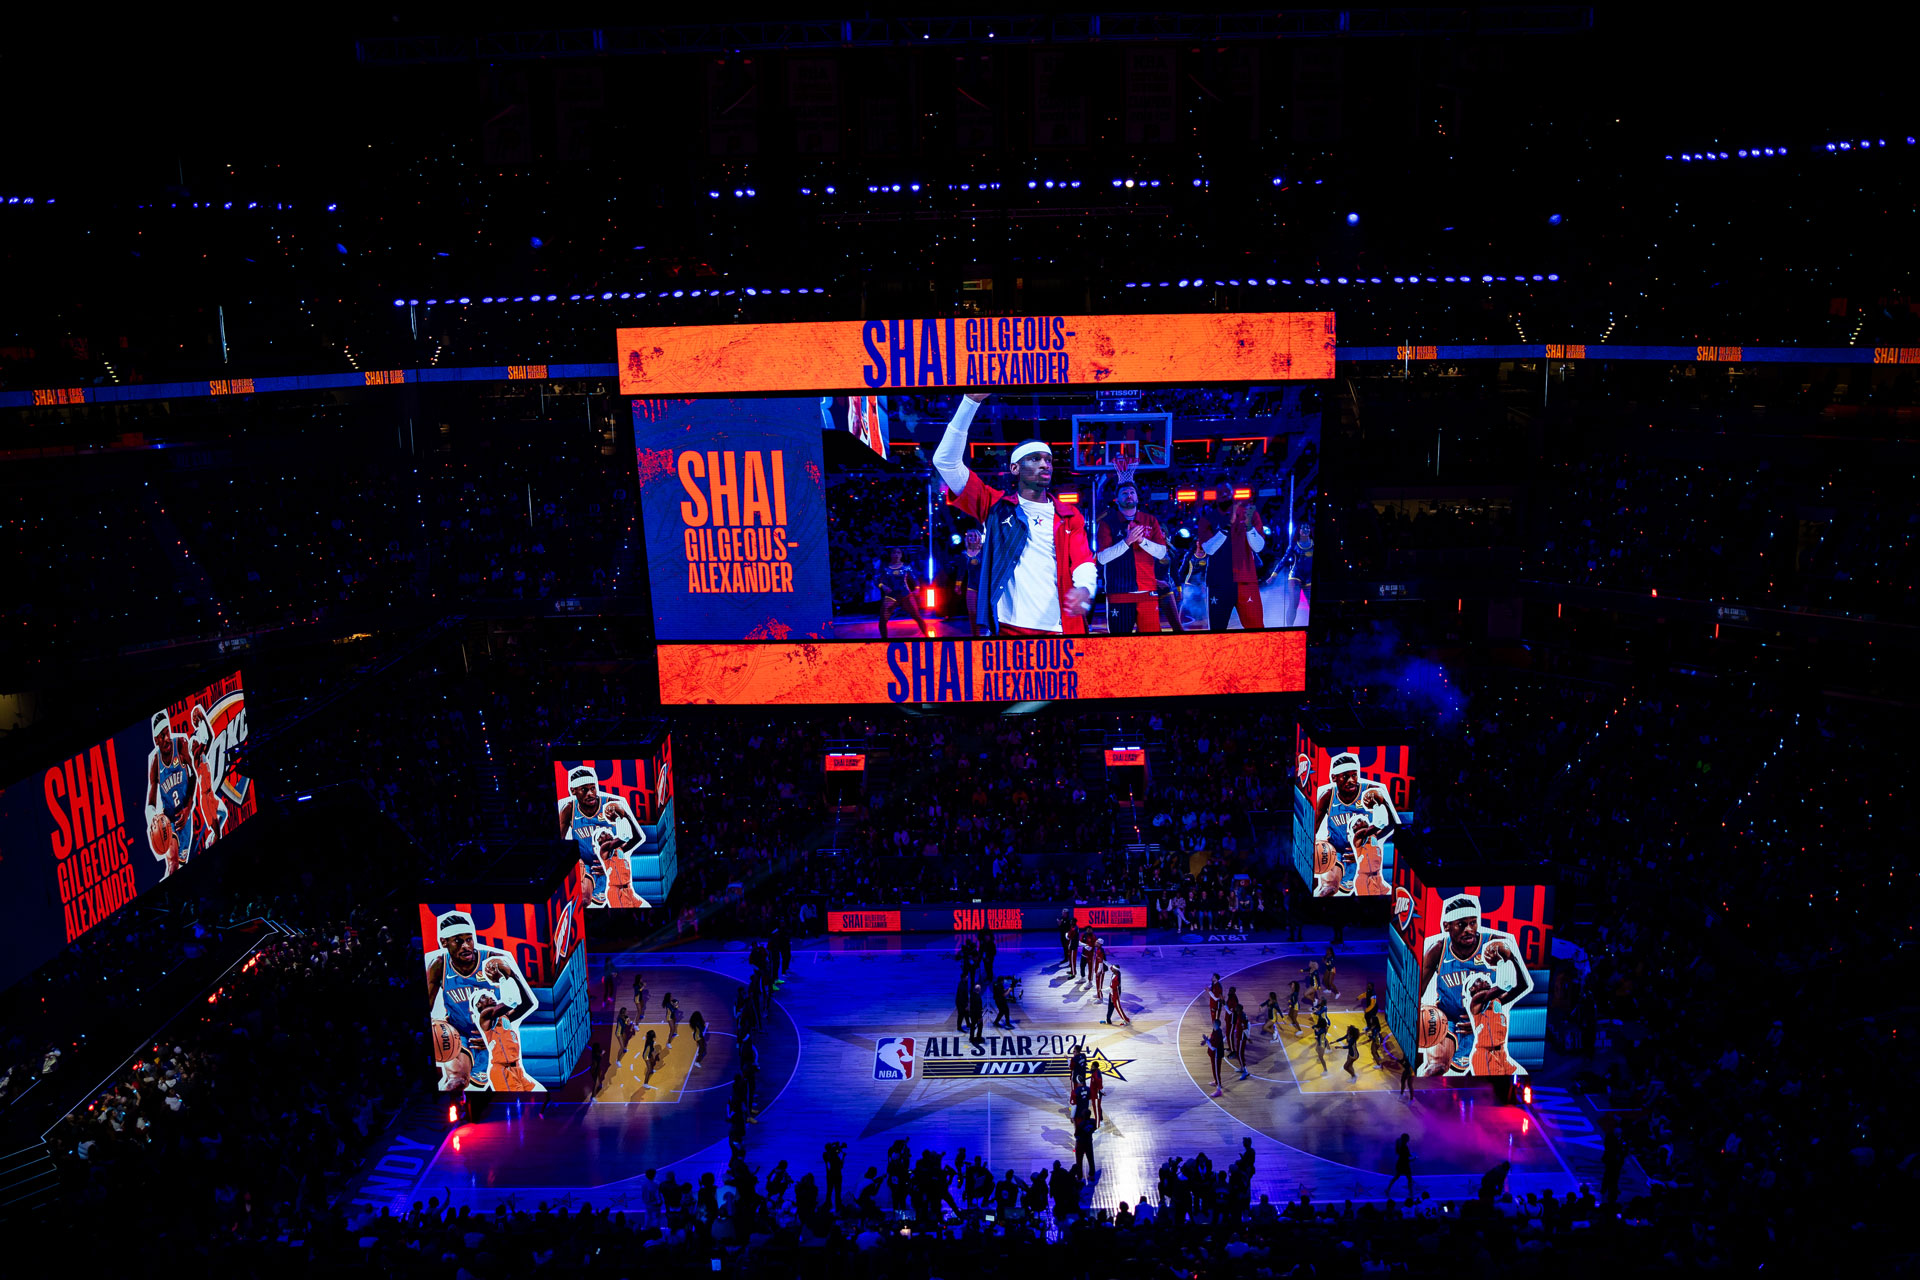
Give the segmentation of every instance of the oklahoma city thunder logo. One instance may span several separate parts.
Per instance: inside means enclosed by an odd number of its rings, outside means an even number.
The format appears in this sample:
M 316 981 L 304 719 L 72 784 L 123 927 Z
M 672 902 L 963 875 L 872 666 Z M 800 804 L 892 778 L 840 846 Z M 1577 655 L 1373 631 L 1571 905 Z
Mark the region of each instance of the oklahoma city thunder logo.
M 1408 890 L 1403 887 L 1396 889 L 1394 911 L 1395 925 L 1404 931 L 1408 926 L 1414 912 L 1414 900 Z
M 884 1037 L 877 1040 L 874 1073 L 875 1080 L 902 1081 L 912 1079 L 914 1072 L 914 1040 L 910 1037 Z

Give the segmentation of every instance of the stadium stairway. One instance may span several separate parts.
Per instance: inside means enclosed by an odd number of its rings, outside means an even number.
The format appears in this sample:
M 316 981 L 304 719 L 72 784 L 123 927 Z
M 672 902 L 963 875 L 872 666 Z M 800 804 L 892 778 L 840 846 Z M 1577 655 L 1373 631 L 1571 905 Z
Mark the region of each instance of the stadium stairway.
M 54 1199 L 59 1190 L 58 1168 L 53 1162 L 51 1150 L 43 1139 L 0 1157 L 0 1222 L 27 1221 L 39 1209 Z

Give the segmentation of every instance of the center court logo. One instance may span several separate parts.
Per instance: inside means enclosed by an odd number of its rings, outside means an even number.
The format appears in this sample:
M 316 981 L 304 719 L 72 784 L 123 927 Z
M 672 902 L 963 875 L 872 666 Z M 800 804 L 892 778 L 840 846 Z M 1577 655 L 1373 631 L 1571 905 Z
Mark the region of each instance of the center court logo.
M 1073 1053 L 1076 1048 L 1084 1049 L 1089 1071 L 1096 1064 L 1107 1079 L 1125 1082 L 1122 1070 L 1136 1060 L 1111 1058 L 1102 1048 L 1088 1046 L 1085 1034 L 1017 1035 L 987 1035 L 977 1047 L 961 1036 L 883 1036 L 876 1039 L 873 1079 L 897 1083 L 914 1079 L 917 1070 L 923 1080 L 995 1077 L 1071 1077 Z
M 914 1039 L 910 1037 L 882 1037 L 877 1041 L 873 1075 L 876 1080 L 899 1081 L 912 1079 L 914 1072 Z

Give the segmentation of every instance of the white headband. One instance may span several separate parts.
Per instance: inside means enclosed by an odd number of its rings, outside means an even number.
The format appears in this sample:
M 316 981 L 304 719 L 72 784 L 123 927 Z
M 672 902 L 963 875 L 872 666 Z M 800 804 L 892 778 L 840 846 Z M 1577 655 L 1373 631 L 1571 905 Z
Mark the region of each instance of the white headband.
M 583 765 L 572 769 L 568 776 L 568 785 L 570 790 L 589 784 L 597 785 L 599 780 L 594 769 Z
M 1051 447 L 1046 442 L 1038 440 L 1030 440 L 1016 447 L 1011 456 L 1010 463 L 1017 466 L 1025 457 L 1041 453 L 1051 454 Z
M 460 935 L 475 935 L 475 930 L 471 920 L 466 914 L 458 912 L 449 912 L 438 919 L 436 923 L 438 936 L 442 939 Z
M 1359 772 L 1360 766 L 1357 755 L 1350 753 L 1342 753 L 1331 760 L 1329 768 L 1329 775 L 1345 771 Z
M 1481 907 L 1478 898 L 1472 895 L 1460 895 L 1448 901 L 1443 911 L 1442 924 L 1451 923 L 1457 920 L 1471 918 L 1477 920 L 1481 917 Z

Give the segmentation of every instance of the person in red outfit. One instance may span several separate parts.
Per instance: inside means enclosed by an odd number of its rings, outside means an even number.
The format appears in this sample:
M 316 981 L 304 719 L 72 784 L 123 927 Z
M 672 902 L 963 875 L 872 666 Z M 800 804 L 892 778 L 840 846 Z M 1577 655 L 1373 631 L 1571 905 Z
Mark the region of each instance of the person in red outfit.
M 1097 575 L 1084 520 L 1078 511 L 1052 497 L 1053 454 L 1046 442 L 1032 439 L 1016 446 L 1012 453 L 1013 491 L 1003 491 L 987 484 L 965 464 L 968 429 L 987 393 L 970 393 L 962 398 L 932 458 L 934 467 L 950 491 L 950 503 L 981 523 L 984 540 L 975 622 L 989 634 L 1001 636 L 1083 635 Z

